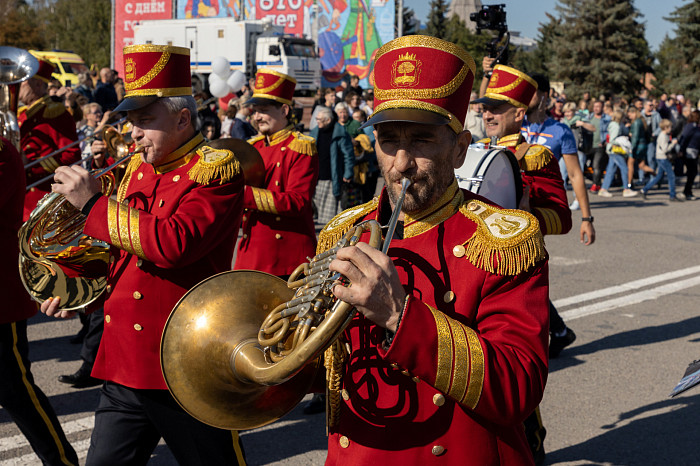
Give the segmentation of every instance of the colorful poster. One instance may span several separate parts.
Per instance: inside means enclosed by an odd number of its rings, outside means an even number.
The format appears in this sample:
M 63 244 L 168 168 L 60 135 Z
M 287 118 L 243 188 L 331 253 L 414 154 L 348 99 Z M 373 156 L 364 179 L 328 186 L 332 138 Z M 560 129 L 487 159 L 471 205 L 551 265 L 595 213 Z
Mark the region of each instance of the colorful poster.
M 285 27 L 285 33 L 295 35 L 301 37 L 304 31 L 304 15 L 305 11 L 304 6 L 304 0 L 257 0 L 255 11 L 256 11 L 256 19 L 270 18 L 275 25 L 281 25 Z
M 363 87 L 371 87 L 370 76 L 376 51 L 382 45 L 394 38 L 395 4 L 393 0 L 317 0 L 318 19 L 313 16 L 313 4 L 308 8 L 309 22 L 316 22 L 318 29 L 318 43 L 323 71 L 322 87 L 336 87 L 348 74 L 359 75 Z
M 177 0 L 176 19 L 211 17 L 253 18 L 255 14 L 255 0 Z M 241 13 L 241 7 L 245 10 Z
M 142 20 L 161 19 L 170 19 L 172 16 L 172 0 L 166 0 L 140 1 L 134 0 L 116 0 L 114 19 L 115 23 L 113 40 L 114 46 L 114 59 L 113 68 L 119 72 L 120 77 L 124 78 L 123 61 L 123 47 L 133 43 L 133 24 Z

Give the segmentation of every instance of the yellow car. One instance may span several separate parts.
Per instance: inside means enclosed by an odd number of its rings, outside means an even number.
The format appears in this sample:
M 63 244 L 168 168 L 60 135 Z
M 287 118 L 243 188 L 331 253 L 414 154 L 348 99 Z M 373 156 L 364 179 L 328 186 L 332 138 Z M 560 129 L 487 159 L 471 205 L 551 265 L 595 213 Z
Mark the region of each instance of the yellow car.
M 81 57 L 75 53 L 63 51 L 42 51 L 30 50 L 30 53 L 36 57 L 43 59 L 52 63 L 55 69 L 52 76 L 61 82 L 63 86 L 74 87 L 78 85 L 78 74 L 90 71 Z

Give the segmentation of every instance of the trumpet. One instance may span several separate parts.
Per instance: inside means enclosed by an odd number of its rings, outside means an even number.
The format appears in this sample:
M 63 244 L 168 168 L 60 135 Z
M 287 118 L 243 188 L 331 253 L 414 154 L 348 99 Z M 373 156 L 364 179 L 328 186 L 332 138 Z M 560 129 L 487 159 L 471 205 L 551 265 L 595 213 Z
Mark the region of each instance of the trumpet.
M 61 297 L 60 309 L 81 311 L 88 305 L 98 299 L 106 287 L 109 261 L 109 244 L 87 236 L 83 232 L 86 216 L 68 202 L 62 194 L 51 192 L 43 197 L 19 231 L 19 241 L 20 253 L 19 262 L 20 276 L 25 288 L 33 299 L 40 303 L 51 297 Z M 101 193 L 108 197 L 112 192 L 116 183 L 111 171 L 129 158 L 143 151 L 143 147 L 139 146 L 133 151 L 124 153 L 126 145 L 118 132 L 113 130 L 122 141 L 116 152 L 123 154 L 117 161 L 104 169 L 93 171 L 93 176 L 101 181 Z

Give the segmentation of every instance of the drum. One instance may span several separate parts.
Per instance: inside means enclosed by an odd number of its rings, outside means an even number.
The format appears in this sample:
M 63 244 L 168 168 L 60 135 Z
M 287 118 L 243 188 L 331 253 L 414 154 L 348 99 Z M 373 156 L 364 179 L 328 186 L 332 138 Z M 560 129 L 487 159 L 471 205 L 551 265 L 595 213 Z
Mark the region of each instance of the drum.
M 514 155 L 504 147 L 493 147 L 487 148 L 482 144 L 474 144 L 469 147 L 464 164 L 454 171 L 460 187 L 486 198 L 504 208 L 517 209 L 522 195 L 522 181 L 518 163 Z

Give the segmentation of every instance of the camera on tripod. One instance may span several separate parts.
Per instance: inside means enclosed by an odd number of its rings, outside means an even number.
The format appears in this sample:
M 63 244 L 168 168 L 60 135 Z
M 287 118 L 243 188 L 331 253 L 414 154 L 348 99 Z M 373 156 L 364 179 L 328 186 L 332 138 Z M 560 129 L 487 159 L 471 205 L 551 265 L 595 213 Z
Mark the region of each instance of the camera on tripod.
M 498 4 L 496 5 L 484 5 L 480 11 L 470 14 L 470 20 L 476 23 L 476 31 L 479 32 L 484 29 L 489 30 L 501 31 L 506 32 L 507 30 L 506 19 L 505 4 Z

